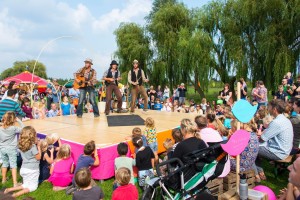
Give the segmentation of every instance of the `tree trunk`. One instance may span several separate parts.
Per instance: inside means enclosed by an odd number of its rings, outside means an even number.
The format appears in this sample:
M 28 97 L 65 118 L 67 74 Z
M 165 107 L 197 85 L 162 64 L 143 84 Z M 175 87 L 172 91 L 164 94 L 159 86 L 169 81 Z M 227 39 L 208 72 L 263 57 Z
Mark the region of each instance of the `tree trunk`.
M 199 76 L 198 73 L 195 73 L 195 80 L 193 84 L 195 89 L 195 91 L 197 91 L 200 96 L 200 99 L 205 98 L 205 95 L 203 90 L 200 86 L 199 88 L 198 81 L 199 80 L 198 77 Z

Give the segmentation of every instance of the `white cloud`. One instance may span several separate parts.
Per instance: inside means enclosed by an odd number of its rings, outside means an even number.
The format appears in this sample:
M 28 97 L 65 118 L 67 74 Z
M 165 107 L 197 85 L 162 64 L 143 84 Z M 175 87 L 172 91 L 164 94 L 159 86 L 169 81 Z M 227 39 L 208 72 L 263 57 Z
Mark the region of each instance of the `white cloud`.
M 64 20 L 68 25 L 71 25 L 78 29 L 82 28 L 83 25 L 90 23 L 90 21 L 93 21 L 94 19 L 88 8 L 84 5 L 80 3 L 80 5 L 79 3 L 75 9 L 74 9 L 67 4 L 62 2 L 59 2 L 57 5 L 57 9 L 61 12 L 61 16 L 59 16 L 60 20 Z
M 74 70 L 82 66 L 83 60 L 87 57 L 93 58 L 98 74 L 99 78 L 109 65 L 116 47 L 115 39 L 113 32 L 121 22 L 134 22 L 143 23 L 145 17 L 151 9 L 152 0 L 125 0 L 118 4 L 119 0 L 103 1 L 107 4 L 91 1 L 80 1 L 83 3 L 74 3 L 74 1 L 50 0 L 30 0 L 23 4 L 16 0 L 8 0 L 6 1 L 0 1 L 0 72 L 9 66 L 10 68 L 15 61 L 35 59 L 45 44 L 52 39 L 64 35 L 69 35 L 74 37 L 70 39 L 64 39 L 58 40 L 48 46 L 42 54 L 39 61 L 44 63 L 47 67 L 47 72 L 50 77 L 70 78 Z
M 21 42 L 20 33 L 17 27 L 13 26 L 13 24 L 10 24 L 9 21 L 11 21 L 8 16 L 8 10 L 9 9 L 5 8 L 4 9 L 0 11 L 0 46 L 3 48 L 12 47 L 16 47 L 20 46 Z
M 142 15 L 143 16 L 151 10 L 151 0 L 130 0 L 127 5 L 124 9 L 114 9 L 110 12 L 106 14 L 105 14 L 98 19 L 93 22 L 93 29 L 95 30 L 102 31 L 107 30 L 113 26 L 117 26 L 122 22 L 127 22 L 132 21 L 132 18 L 137 17 Z

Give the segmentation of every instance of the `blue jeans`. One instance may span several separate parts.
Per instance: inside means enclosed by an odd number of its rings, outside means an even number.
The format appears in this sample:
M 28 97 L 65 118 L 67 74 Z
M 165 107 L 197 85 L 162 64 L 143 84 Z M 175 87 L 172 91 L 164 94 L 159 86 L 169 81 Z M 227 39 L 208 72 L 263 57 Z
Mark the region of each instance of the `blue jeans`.
M 87 88 L 78 89 L 80 90 L 79 99 L 78 107 L 76 112 L 77 116 L 82 116 L 83 112 L 83 106 L 84 102 L 86 99 L 86 94 L 89 93 L 89 100 L 92 105 L 94 114 L 94 116 L 99 116 L 99 112 L 98 107 L 95 101 L 95 90 L 91 87 L 85 87 Z

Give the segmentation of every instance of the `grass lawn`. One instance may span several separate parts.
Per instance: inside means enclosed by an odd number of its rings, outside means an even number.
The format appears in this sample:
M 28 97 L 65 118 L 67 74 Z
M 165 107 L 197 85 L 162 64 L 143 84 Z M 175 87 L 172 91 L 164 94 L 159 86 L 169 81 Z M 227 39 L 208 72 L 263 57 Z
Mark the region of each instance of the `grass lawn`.
M 267 177 L 267 181 L 264 181 L 260 184 L 270 187 L 277 195 L 280 189 L 284 188 L 287 184 L 288 174 L 287 170 L 282 174 L 278 176 L 278 179 L 275 179 L 274 172 L 274 165 L 272 165 L 266 161 L 262 164 L 264 164 L 265 173 Z M 52 191 L 52 186 L 49 182 L 45 182 L 40 185 L 38 189 L 34 192 L 25 195 L 17 199 L 22 199 L 27 196 L 35 197 L 38 200 L 46 200 L 44 199 L 53 200 L 51 199 L 60 200 L 65 200 L 72 199 L 72 196 L 67 196 L 64 191 L 56 192 Z M 112 187 L 114 179 L 110 179 L 102 182 L 98 182 L 98 185 L 101 187 L 105 194 L 105 199 L 111 199 L 112 191 Z M 211 87 L 206 94 L 208 101 L 216 100 L 219 92 L 222 88 L 215 88 Z M 201 102 L 200 96 L 196 93 L 194 93 L 194 88 L 188 87 L 188 94 L 187 98 L 189 99 L 193 98 L 197 103 Z M 0 184 L 0 188 L 5 187 L 12 187 L 12 182 L 10 172 L 9 174 L 10 180 L 4 185 Z M 19 175 L 19 182 L 21 182 L 21 178 Z M 251 91 L 250 87 L 247 91 Z M 140 192 L 141 195 L 141 191 Z
M 44 199 L 53 200 L 51 199 L 60 200 L 71 200 L 73 196 L 69 195 L 69 196 L 65 194 L 65 191 L 61 191 L 57 192 L 52 191 L 52 185 L 47 182 L 43 182 L 36 191 L 22 196 L 17 199 L 23 199 L 23 198 L 28 196 L 36 198 L 36 200 L 46 200 Z M 274 165 L 271 165 L 269 162 L 265 161 L 264 163 L 263 161 L 266 177 L 267 175 L 267 180 L 262 182 L 261 184 L 269 187 L 276 193 L 274 194 L 278 194 L 280 189 L 286 187 L 287 183 L 288 176 L 288 172 L 287 170 L 280 174 L 277 179 L 275 179 L 274 172 Z M 105 196 L 107 200 L 111 199 L 112 191 L 112 187 L 114 179 L 112 178 L 113 179 L 106 180 L 101 183 L 97 182 L 104 192 Z M 9 172 L 9 177 L 10 177 L 9 181 L 4 185 L 1 185 L 0 188 L 5 187 L 10 187 L 12 186 L 12 182 L 10 173 Z M 21 178 L 19 175 L 19 182 L 21 182 Z M 141 191 L 139 190 L 139 191 L 141 195 Z

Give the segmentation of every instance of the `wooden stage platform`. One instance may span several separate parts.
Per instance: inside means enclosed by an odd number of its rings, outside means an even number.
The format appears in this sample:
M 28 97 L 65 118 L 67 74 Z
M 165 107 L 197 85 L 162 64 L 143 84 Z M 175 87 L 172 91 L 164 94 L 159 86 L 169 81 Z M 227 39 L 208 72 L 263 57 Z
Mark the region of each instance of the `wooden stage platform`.
M 42 120 L 32 120 L 23 123 L 26 125 L 30 125 L 34 127 L 38 133 L 47 134 L 52 133 L 56 133 L 63 139 L 78 143 L 84 144 L 91 140 L 94 140 L 98 148 L 101 148 L 113 145 L 123 141 L 125 141 L 125 137 L 130 136 L 132 129 L 137 126 L 125 126 L 108 127 L 107 120 L 106 116 L 102 113 L 99 118 L 94 119 L 92 112 L 87 114 L 84 114 L 82 118 L 78 118 L 74 115 L 70 116 L 63 116 L 51 118 L 47 118 Z M 148 117 L 151 117 L 155 120 L 157 132 L 161 132 L 172 129 L 178 126 L 183 118 L 189 118 L 193 120 L 196 114 L 175 113 L 171 112 L 152 111 L 144 112 L 141 110 L 136 110 L 135 114 L 141 116 L 144 120 Z M 110 114 L 113 115 L 128 115 L 129 113 L 123 114 Z M 139 126 L 143 132 L 144 126 Z

